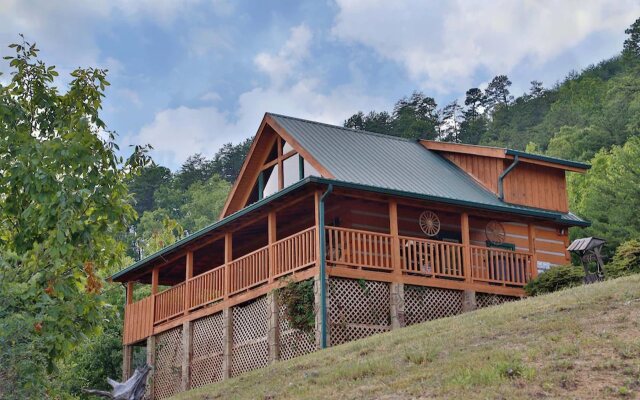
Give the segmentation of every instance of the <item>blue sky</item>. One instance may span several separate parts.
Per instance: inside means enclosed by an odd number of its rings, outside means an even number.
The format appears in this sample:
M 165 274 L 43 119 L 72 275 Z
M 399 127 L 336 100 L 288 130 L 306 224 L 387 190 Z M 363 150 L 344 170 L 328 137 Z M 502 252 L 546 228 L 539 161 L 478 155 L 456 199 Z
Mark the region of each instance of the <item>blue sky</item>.
M 10 44 L 22 33 L 41 47 L 43 59 L 64 74 L 79 66 L 108 67 L 110 83 L 103 113 L 109 128 L 118 132 L 122 149 L 131 144 L 152 144 L 155 161 L 175 169 L 190 155 L 197 152 L 210 156 L 225 142 L 237 142 L 254 134 L 265 111 L 269 111 L 338 124 L 356 111 L 389 110 L 397 99 L 419 89 L 437 100 L 439 105 L 463 96 L 467 88 L 485 85 L 495 74 L 507 74 L 513 82 L 513 94 L 520 95 L 534 78 L 550 86 L 568 73 L 619 53 L 625 36 L 624 29 L 640 16 L 640 2 L 627 0 L 612 1 L 470 1 L 338 0 L 332 1 L 124 0 L 64 1 L 0 0 L 0 44 Z M 5 63 L 0 71 L 8 71 Z

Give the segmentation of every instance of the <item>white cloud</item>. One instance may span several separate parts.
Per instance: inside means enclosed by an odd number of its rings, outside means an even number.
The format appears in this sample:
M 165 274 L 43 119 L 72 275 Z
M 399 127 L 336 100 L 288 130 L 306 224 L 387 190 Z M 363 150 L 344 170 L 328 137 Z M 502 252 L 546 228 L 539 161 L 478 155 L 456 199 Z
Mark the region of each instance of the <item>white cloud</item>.
M 298 65 L 302 61 L 309 55 L 309 48 L 312 38 L 312 34 L 309 28 L 304 24 L 292 28 L 290 32 L 290 36 L 281 48 L 276 54 L 270 54 L 266 52 L 259 53 L 254 59 L 256 66 L 263 72 L 267 74 L 275 85 L 281 85 L 288 79 L 292 77 L 293 72 L 296 71 Z
M 240 95 L 237 100 L 237 108 L 232 112 L 225 112 L 212 105 L 196 108 L 180 107 L 162 110 L 156 114 L 153 121 L 142 128 L 139 133 L 129 140 L 133 143 L 150 143 L 154 148 L 153 155 L 156 162 L 176 168 L 191 154 L 202 153 L 208 156 L 213 155 L 222 144 L 230 142 L 236 143 L 255 134 L 261 120 L 265 112 L 273 112 L 330 123 L 340 124 L 356 111 L 361 110 L 389 108 L 388 101 L 368 95 L 353 84 L 338 86 L 330 90 L 325 90 L 326 84 L 318 77 L 303 76 L 304 67 L 302 62 L 307 56 L 311 38 L 310 31 L 304 25 L 291 29 L 289 38 L 275 54 L 262 53 L 261 61 L 271 60 L 277 64 L 278 68 L 256 61 L 257 68 L 270 78 L 269 84 L 255 87 Z M 220 98 L 216 93 L 207 93 L 200 99 L 215 101 Z
M 398 0 L 392 1 L 336 0 L 339 9 L 332 31 L 333 35 L 341 40 L 370 47 L 382 56 L 403 65 L 410 77 L 425 87 L 445 92 L 468 87 L 470 79 L 477 70 L 484 69 L 493 74 L 510 72 L 515 66 L 524 61 L 543 64 L 564 51 L 577 45 L 591 34 L 599 32 L 621 32 L 640 14 L 640 3 L 634 0 L 622 0 L 614 2 L 604 0 L 580 1 L 526 0 L 522 1 L 498 0 L 489 2 L 454 0 L 447 2 Z

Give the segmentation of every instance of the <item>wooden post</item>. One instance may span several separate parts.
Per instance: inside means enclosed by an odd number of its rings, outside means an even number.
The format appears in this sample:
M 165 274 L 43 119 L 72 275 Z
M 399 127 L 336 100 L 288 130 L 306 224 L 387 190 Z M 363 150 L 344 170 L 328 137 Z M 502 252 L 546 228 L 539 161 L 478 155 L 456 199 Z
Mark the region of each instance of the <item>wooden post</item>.
M 190 306 L 191 306 L 190 302 L 191 298 L 191 284 L 190 280 L 193 276 L 193 265 L 194 261 L 193 256 L 194 256 L 193 251 L 188 251 L 186 255 L 185 271 L 184 306 L 184 315 L 188 314 Z
M 472 283 L 472 272 L 470 242 L 470 236 L 469 217 L 467 212 L 463 212 L 461 215 L 461 232 L 463 248 L 463 271 L 466 283 Z
M 314 201 L 315 209 L 314 216 L 315 214 L 316 240 L 316 269 L 319 271 L 321 261 L 320 256 L 321 251 L 320 250 L 320 222 L 319 218 L 320 206 L 320 200 L 322 192 L 318 190 L 314 194 Z
M 267 333 L 269 346 L 269 363 L 273 363 L 280 359 L 280 335 L 279 312 L 279 305 L 277 292 L 272 291 L 267 294 L 267 301 L 269 306 L 268 331 Z
M 155 386 L 156 360 L 156 337 L 152 335 L 147 338 L 146 352 L 147 364 L 151 367 L 151 371 L 149 375 L 148 384 L 148 391 L 150 400 L 155 400 Z
M 390 229 L 390 233 L 392 237 L 391 249 L 391 253 L 392 263 L 394 274 L 398 276 L 402 274 L 401 266 L 400 251 L 399 230 L 398 225 L 398 211 L 397 202 L 394 198 L 389 201 L 389 213 Z
M 122 382 L 128 380 L 131 375 L 132 359 L 132 351 L 133 345 L 123 345 L 123 354 L 122 377 Z
M 159 267 L 154 267 L 152 271 L 152 282 L 151 293 L 154 295 L 158 294 L 159 276 Z
M 464 290 L 463 293 L 463 298 L 462 311 L 465 312 L 476 310 L 477 308 L 476 292 L 473 290 Z
M 274 244 L 276 241 L 277 232 L 276 227 L 276 211 L 269 211 L 268 216 L 268 259 L 269 263 L 268 268 L 269 268 L 268 275 L 269 282 L 273 282 L 275 273 L 275 267 L 276 259 L 274 249 Z
M 391 325 L 391 329 L 397 329 L 406 326 L 405 317 L 405 309 L 404 288 L 404 284 L 400 282 L 391 282 L 390 285 L 390 309 Z
M 151 304 L 152 312 L 152 327 L 155 322 L 155 317 L 156 313 L 155 309 L 156 301 L 156 296 L 158 292 L 159 278 L 159 267 L 154 267 L 152 271 L 152 285 L 151 289 L 152 305 Z
M 314 301 L 315 323 L 315 329 L 316 349 L 322 349 L 322 319 L 320 309 L 321 311 L 320 279 L 319 275 L 314 275 Z M 329 320 L 330 306 L 331 302 L 330 298 L 330 290 L 327 290 L 326 299 L 328 307 L 327 312 L 327 323 Z M 327 337 L 327 347 L 331 346 L 331 337 L 330 324 L 326 327 Z M 330 278 L 327 277 L 327 286 Z
M 182 336 L 183 355 L 182 362 L 182 369 L 181 390 L 186 391 L 190 389 L 191 362 L 192 358 L 193 348 L 192 323 L 191 321 L 187 321 L 183 323 Z
M 233 340 L 233 308 L 224 308 L 223 311 L 223 350 L 222 373 L 222 379 L 228 379 L 231 375 L 232 362 Z
M 231 277 L 230 264 L 233 258 L 232 245 L 232 232 L 226 232 L 225 237 L 224 249 L 225 255 L 224 287 L 224 300 L 228 299 L 230 291 L 231 283 Z
M 538 273 L 537 263 L 536 242 L 536 238 L 535 225 L 531 223 L 528 224 L 529 252 L 531 253 L 531 278 L 533 279 L 537 277 Z
M 126 304 L 132 304 L 133 302 L 133 298 L 134 286 L 135 282 L 131 281 L 129 281 L 128 283 L 127 281 L 126 294 Z

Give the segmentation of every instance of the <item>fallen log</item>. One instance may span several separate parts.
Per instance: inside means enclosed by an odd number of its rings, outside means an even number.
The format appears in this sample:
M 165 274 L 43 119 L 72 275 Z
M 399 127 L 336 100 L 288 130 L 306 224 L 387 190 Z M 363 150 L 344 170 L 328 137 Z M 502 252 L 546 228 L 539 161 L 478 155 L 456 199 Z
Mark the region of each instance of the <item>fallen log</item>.
M 145 393 L 147 377 L 151 369 L 150 365 L 144 365 L 143 367 L 137 368 L 132 376 L 126 381 L 121 383 L 108 378 L 107 381 L 113 389 L 111 392 L 94 389 L 83 389 L 84 393 L 95 395 L 114 400 L 142 400 Z

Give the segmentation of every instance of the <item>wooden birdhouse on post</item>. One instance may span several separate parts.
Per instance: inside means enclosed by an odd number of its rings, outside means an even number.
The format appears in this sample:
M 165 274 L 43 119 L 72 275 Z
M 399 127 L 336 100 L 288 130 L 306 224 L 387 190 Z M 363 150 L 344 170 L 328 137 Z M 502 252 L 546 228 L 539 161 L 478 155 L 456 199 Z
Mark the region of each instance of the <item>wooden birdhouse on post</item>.
M 601 251 L 602 248 L 605 243 L 605 240 L 593 237 L 583 238 L 577 239 L 571 243 L 567 250 L 572 253 L 578 255 L 585 271 L 584 283 L 591 283 L 603 280 L 604 278 L 604 265 L 602 260 Z M 595 263 L 595 272 L 590 272 L 593 270 L 589 267 Z

